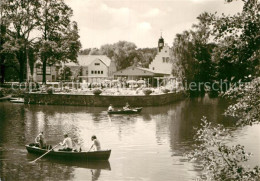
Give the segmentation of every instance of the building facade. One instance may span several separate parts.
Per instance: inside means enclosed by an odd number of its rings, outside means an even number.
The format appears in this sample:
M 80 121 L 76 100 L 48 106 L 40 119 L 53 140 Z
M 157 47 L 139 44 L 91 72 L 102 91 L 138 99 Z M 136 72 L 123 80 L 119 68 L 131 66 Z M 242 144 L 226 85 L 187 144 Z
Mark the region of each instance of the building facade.
M 78 55 L 77 62 L 77 63 L 70 62 L 62 65 L 48 66 L 46 68 L 46 81 L 51 82 L 59 81 L 60 80 L 64 80 L 64 78 L 60 76 L 61 71 L 65 66 L 69 68 L 72 74 L 70 78 L 70 80 L 80 80 L 84 82 L 89 82 L 91 83 L 96 82 L 100 82 L 105 79 L 111 78 L 112 77 L 114 72 L 116 72 L 116 67 L 115 62 L 108 58 L 107 56 L 103 55 Z M 40 62 L 39 62 L 35 64 L 34 68 L 34 72 L 33 79 L 38 82 L 42 82 L 42 67 Z
M 156 56 L 152 62 L 150 63 L 149 68 L 150 69 L 156 72 L 163 73 L 168 74 L 166 75 L 171 75 L 172 73 L 172 64 L 173 64 L 170 57 L 171 57 L 170 52 L 171 51 L 170 47 L 166 44 L 164 43 L 164 39 L 161 37 L 158 42 L 158 52 Z
M 78 55 L 78 63 L 74 63 L 70 62 L 71 63 L 67 63 L 63 66 L 69 67 L 72 73 L 72 79 L 76 79 L 80 78 L 83 82 L 91 82 L 89 83 L 98 82 L 102 82 L 102 80 L 110 78 L 116 70 L 116 67 L 115 62 L 108 58 L 107 56 L 103 55 Z

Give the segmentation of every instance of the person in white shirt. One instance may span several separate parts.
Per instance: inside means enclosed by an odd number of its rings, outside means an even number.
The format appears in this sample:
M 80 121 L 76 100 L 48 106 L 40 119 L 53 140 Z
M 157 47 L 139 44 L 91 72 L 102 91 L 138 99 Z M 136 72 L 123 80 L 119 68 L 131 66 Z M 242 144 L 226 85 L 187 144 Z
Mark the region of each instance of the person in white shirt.
M 101 150 L 101 146 L 99 140 L 97 140 L 97 138 L 94 134 L 91 138 L 91 139 L 93 142 L 93 143 L 90 149 L 91 150 L 93 146 L 95 147 L 95 151 L 97 151 Z
M 64 134 L 64 139 L 62 143 L 60 143 L 61 146 L 65 146 L 64 147 L 63 149 L 59 149 L 59 151 L 72 151 L 72 146 L 73 148 L 72 143 L 72 141 L 70 137 L 68 137 L 68 134 Z
M 111 103 L 109 107 L 108 106 L 108 111 L 113 111 L 114 109 Z

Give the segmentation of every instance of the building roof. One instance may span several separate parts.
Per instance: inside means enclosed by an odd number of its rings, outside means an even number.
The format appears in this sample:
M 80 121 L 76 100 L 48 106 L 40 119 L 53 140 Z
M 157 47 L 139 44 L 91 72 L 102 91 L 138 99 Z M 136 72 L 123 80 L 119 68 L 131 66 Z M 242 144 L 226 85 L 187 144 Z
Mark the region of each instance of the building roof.
M 153 76 L 160 75 L 170 75 L 170 74 L 162 72 L 157 72 L 157 71 L 146 68 L 132 66 L 128 67 L 122 70 L 120 70 L 114 73 L 114 75 L 126 75 L 130 73 L 126 71 L 130 69 L 136 69 L 142 72 L 137 73 L 136 71 L 136 75 L 139 76 L 143 75 L 147 75 L 149 74 L 146 74 L 146 72 L 150 74 L 149 75 L 153 75 Z M 133 75 L 132 71 L 131 74 L 132 75 Z
M 111 61 L 110 57 L 109 59 L 106 55 L 78 55 L 77 62 L 78 60 L 78 63 L 68 62 L 70 63 L 65 63 L 66 66 L 87 66 L 93 62 L 94 60 L 98 59 L 102 61 L 106 66 L 110 66 Z

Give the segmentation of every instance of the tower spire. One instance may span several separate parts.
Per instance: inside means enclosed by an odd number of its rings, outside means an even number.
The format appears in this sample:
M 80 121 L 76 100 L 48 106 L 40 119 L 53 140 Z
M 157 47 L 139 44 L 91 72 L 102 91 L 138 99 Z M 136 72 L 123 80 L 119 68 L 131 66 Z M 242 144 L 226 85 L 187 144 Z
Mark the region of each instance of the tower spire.
M 158 50 L 160 53 L 161 50 L 164 46 L 164 40 L 162 36 L 162 29 L 161 32 L 161 37 L 159 38 L 158 45 Z

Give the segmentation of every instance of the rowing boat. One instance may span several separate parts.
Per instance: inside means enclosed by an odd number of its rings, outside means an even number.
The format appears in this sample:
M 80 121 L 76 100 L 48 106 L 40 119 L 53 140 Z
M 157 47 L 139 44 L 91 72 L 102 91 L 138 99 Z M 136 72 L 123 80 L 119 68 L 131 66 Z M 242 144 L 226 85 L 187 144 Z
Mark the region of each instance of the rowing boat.
M 15 103 L 24 103 L 24 99 L 22 98 L 18 98 L 10 100 L 10 102 Z
M 131 114 L 140 113 L 142 111 L 142 107 L 138 107 L 140 108 L 133 108 L 125 110 L 120 110 L 112 111 L 108 111 L 108 114 Z
M 111 152 L 111 150 L 92 151 L 87 151 L 89 152 L 84 151 L 80 152 L 70 151 L 63 151 L 51 150 L 46 156 L 58 158 L 62 158 L 72 160 L 79 160 L 83 161 L 94 160 L 108 160 L 110 156 Z M 28 152 L 29 153 L 35 154 L 42 155 L 48 151 L 48 150 L 33 146 L 25 145 Z

